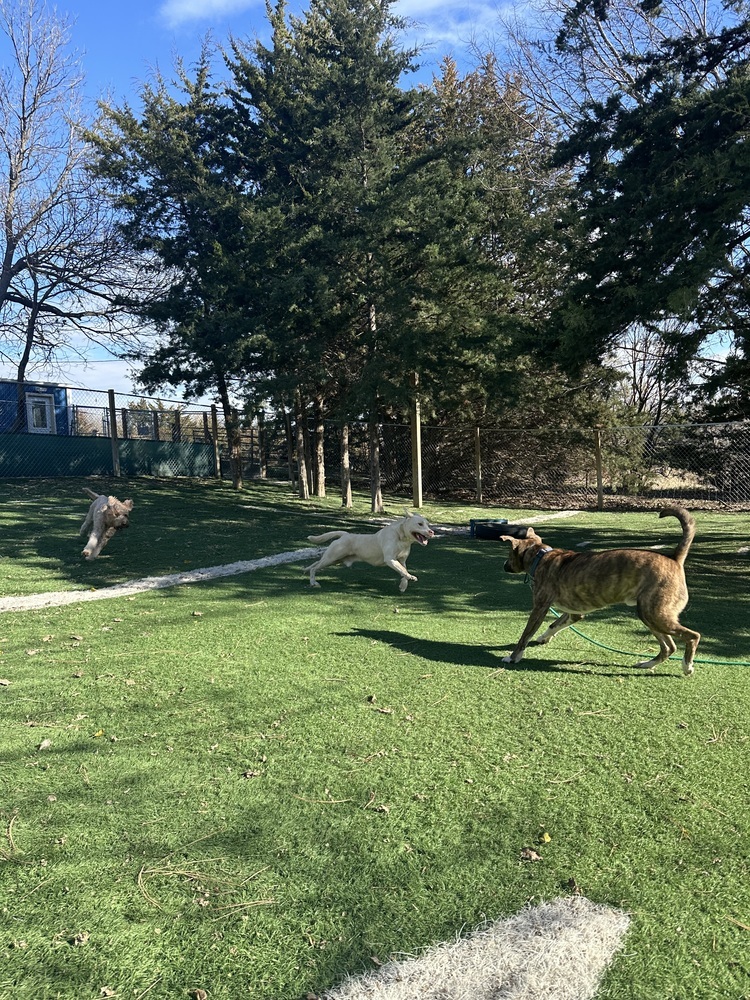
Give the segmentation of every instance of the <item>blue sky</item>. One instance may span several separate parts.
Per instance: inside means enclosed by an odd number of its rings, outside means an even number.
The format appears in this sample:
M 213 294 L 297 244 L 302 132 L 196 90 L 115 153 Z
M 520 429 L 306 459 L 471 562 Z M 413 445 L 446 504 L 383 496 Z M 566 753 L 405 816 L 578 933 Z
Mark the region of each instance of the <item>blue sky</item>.
M 208 33 L 218 45 L 232 36 L 243 38 L 265 37 L 267 32 L 264 0 L 129 0 L 57 0 L 56 11 L 70 22 L 71 47 L 78 55 L 86 80 L 85 91 L 92 100 L 108 96 L 117 106 L 127 101 L 136 105 L 140 86 L 157 69 L 168 78 L 178 56 L 189 66 L 195 59 Z M 429 82 L 446 54 L 454 57 L 464 71 L 473 65 L 472 46 L 475 41 L 485 48 L 497 27 L 500 8 L 495 0 L 469 0 L 459 5 L 449 0 L 398 0 L 393 11 L 413 23 L 404 39 L 406 44 L 420 46 L 422 70 L 408 82 Z M 41 381 L 52 381 L 98 389 L 113 388 L 120 392 L 134 392 L 126 363 L 111 359 L 104 351 L 87 348 L 88 364 L 71 364 L 56 373 L 37 371 L 33 377 Z M 290 0 L 289 11 L 299 13 L 307 4 L 301 0 Z M 13 369 L 0 364 L 0 377 L 13 373 Z M 4 51 L 0 38 L 0 56 Z
M 198 52 L 202 40 L 208 32 L 220 44 L 231 35 L 253 38 L 267 34 L 264 0 L 164 0 L 160 3 L 147 0 L 133 0 L 129 3 L 95 0 L 62 0 L 56 7 L 71 18 L 73 45 L 81 54 L 90 93 L 97 95 L 110 90 L 115 98 L 132 94 L 138 81 L 144 81 L 155 66 L 167 75 L 177 54 L 189 63 Z M 473 38 L 485 39 L 497 25 L 498 5 L 492 0 L 469 0 L 459 5 L 449 0 L 398 0 L 393 11 L 414 23 L 407 36 L 409 43 L 416 42 L 423 50 L 424 78 L 429 80 L 444 55 L 452 53 L 461 63 L 468 57 Z M 305 4 L 298 0 L 289 3 L 290 12 L 299 12 Z
M 72 23 L 73 45 L 80 52 L 88 83 L 87 89 L 94 97 L 110 90 L 115 98 L 132 94 L 138 81 L 146 80 L 153 68 L 158 67 L 166 74 L 170 70 L 177 54 L 189 63 L 197 54 L 202 40 L 209 31 L 216 42 L 223 42 L 231 35 L 253 38 L 267 33 L 264 0 L 164 0 L 160 3 L 147 0 L 131 0 L 127 3 L 97 0 L 63 0 L 56 5 L 59 11 L 68 15 Z M 451 54 L 462 64 L 469 55 L 473 38 L 485 39 L 496 27 L 498 6 L 493 0 L 470 0 L 461 4 L 445 0 L 398 0 L 393 11 L 415 23 L 407 36 L 409 43 L 416 42 L 423 50 L 424 76 L 429 80 L 444 55 Z M 297 13 L 305 5 L 299 0 L 291 0 L 289 10 Z

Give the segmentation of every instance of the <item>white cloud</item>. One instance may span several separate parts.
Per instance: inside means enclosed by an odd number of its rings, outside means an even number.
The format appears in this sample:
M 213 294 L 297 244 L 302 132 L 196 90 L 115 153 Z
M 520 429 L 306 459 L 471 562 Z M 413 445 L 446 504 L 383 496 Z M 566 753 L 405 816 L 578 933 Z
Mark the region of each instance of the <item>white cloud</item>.
M 425 55 L 434 55 L 437 61 L 450 52 L 461 61 L 477 46 L 481 49 L 486 48 L 486 43 L 496 34 L 503 5 L 490 0 L 471 0 L 458 6 L 450 0 L 400 0 L 394 11 L 408 21 L 407 35 L 408 41 L 419 46 Z
M 171 27 L 176 27 L 190 21 L 211 20 L 246 10 L 257 5 L 257 0 L 166 0 L 159 9 L 159 16 Z

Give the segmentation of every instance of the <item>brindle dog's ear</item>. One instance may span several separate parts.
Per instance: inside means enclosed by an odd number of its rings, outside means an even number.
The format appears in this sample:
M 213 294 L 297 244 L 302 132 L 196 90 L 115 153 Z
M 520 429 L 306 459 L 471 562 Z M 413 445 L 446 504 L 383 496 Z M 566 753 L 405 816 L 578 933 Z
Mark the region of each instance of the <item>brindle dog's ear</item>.
M 531 527 L 521 525 L 505 524 L 502 528 L 503 534 L 500 536 L 501 540 L 522 539 L 533 537 L 537 537 Z

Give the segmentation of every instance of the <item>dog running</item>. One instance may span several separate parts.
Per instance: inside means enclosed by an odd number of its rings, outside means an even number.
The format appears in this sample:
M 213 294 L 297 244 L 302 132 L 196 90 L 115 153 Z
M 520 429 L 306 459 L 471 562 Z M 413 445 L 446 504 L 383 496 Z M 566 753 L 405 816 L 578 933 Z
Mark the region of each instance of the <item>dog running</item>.
M 691 676 L 700 634 L 680 624 L 679 616 L 688 602 L 684 563 L 695 534 L 695 521 L 682 507 L 673 506 L 661 510 L 659 517 L 676 517 L 682 525 L 682 537 L 672 557 L 648 550 L 620 549 L 595 553 L 582 553 L 545 546 L 541 538 L 529 527 L 525 539 L 501 535 L 501 540 L 511 543 L 511 553 L 504 566 L 506 573 L 527 573 L 531 582 L 533 594 L 532 610 L 527 624 L 513 652 L 502 661 L 516 664 L 552 606 L 563 613 L 535 642 L 545 644 L 561 631 L 581 620 L 586 613 L 616 604 L 635 606 L 639 617 L 659 642 L 659 654 L 636 666 L 652 670 L 676 651 L 674 635 L 684 644 L 683 673 Z
M 114 496 L 99 495 L 84 487 L 83 492 L 93 499 L 79 533 L 83 535 L 90 531 L 88 540 L 82 554 L 85 559 L 92 560 L 98 557 L 102 550 L 117 531 L 129 527 L 129 515 L 134 505 L 132 499 L 120 501 Z
M 315 578 L 316 572 L 329 566 L 340 563 L 350 566 L 359 560 L 374 566 L 388 566 L 400 574 L 399 591 L 404 592 L 410 582 L 417 582 L 417 577 L 410 573 L 405 564 L 413 543 L 426 546 L 435 533 L 423 516 L 411 513 L 405 507 L 405 515 L 372 534 L 359 534 L 338 530 L 315 536 L 307 536 L 314 543 L 331 543 L 320 558 L 303 571 L 309 573 L 311 587 L 320 587 Z

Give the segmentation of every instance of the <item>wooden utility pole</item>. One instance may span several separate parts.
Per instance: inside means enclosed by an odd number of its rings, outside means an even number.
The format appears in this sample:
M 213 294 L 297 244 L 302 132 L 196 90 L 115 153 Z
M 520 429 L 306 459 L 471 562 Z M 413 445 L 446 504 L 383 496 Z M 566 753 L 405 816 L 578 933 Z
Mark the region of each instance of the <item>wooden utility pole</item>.
M 602 462 L 601 439 L 601 427 L 597 426 L 594 430 L 595 462 L 596 466 L 597 490 L 597 510 L 603 511 L 603 479 Z
M 415 372 L 411 377 L 411 383 L 414 390 L 411 407 L 411 435 L 412 457 L 412 490 L 413 506 L 418 509 L 422 507 L 423 503 L 421 428 L 421 411 L 418 390 L 419 375 Z
M 482 468 L 481 453 L 481 444 L 480 429 L 478 425 L 475 429 L 475 441 L 474 441 L 476 489 L 476 502 L 481 505 L 483 496 Z
M 118 478 L 121 476 L 120 461 L 117 430 L 117 413 L 116 408 L 115 393 L 113 389 L 108 389 L 108 399 L 110 431 L 112 454 L 113 475 Z

